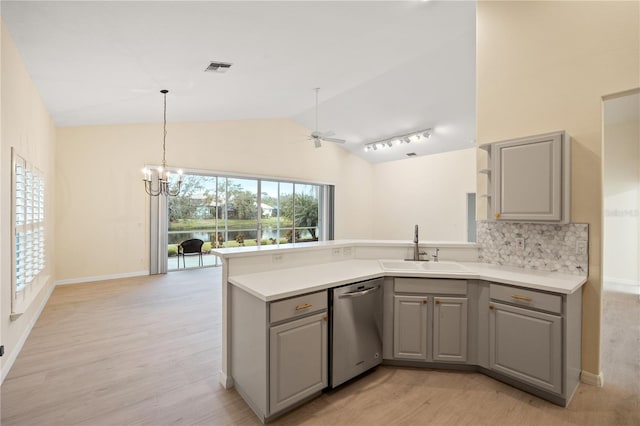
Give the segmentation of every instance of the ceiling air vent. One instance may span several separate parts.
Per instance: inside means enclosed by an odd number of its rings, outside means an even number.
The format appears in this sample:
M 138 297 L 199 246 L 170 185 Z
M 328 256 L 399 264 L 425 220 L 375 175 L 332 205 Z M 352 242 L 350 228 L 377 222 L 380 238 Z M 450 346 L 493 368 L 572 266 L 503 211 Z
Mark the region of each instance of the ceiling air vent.
M 207 72 L 226 73 L 228 69 L 232 66 L 232 63 L 227 63 L 214 61 L 209 64 L 205 70 L 205 72 Z
M 417 155 L 415 152 L 413 152 L 405 154 L 409 157 L 413 157 Z

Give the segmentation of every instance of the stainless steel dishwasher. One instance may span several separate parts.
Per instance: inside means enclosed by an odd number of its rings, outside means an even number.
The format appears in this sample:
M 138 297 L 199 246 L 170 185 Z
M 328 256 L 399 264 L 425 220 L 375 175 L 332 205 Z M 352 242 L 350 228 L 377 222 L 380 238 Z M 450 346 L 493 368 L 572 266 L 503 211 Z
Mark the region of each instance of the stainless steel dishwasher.
M 381 363 L 382 359 L 382 314 L 383 278 L 338 287 L 330 290 L 330 298 L 332 302 L 331 327 L 331 387 L 335 387 Z

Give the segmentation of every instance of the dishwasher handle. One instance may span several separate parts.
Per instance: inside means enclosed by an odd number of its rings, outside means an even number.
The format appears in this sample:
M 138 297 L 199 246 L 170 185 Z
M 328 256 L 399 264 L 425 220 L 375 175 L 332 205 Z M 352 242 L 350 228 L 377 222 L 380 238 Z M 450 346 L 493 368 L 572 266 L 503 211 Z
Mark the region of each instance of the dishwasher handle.
M 359 291 L 346 293 L 344 294 L 339 295 L 339 298 L 354 298 L 363 296 L 374 292 L 379 290 L 381 286 L 376 286 L 370 288 Z

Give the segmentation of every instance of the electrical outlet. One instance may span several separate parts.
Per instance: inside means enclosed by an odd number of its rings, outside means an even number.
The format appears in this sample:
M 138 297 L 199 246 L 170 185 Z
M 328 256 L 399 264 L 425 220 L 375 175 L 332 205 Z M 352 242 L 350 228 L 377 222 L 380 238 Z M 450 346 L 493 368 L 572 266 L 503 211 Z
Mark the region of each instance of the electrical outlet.
M 283 262 L 284 256 L 281 254 L 274 254 L 272 257 L 272 262 L 275 264 L 279 264 Z
M 515 242 L 516 250 L 519 251 L 524 251 L 525 244 L 523 236 L 518 238 L 515 238 Z
M 576 242 L 576 255 L 586 255 L 587 253 L 587 241 L 585 240 L 579 240 L 577 241 Z
M 342 255 L 342 251 L 341 248 L 333 248 L 332 251 L 332 256 L 335 257 L 340 257 Z
M 350 247 L 344 247 L 343 250 L 343 255 L 346 257 L 351 257 L 352 255 L 352 248 Z

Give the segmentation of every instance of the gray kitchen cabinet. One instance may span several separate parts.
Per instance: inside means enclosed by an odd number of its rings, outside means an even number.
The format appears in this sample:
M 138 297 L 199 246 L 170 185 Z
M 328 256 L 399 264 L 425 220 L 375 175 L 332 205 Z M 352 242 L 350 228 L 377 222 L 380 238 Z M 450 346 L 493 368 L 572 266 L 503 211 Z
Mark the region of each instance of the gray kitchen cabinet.
M 275 413 L 292 405 L 323 389 L 328 386 L 327 358 L 328 354 L 327 339 L 327 317 L 326 312 L 316 315 L 288 322 L 270 328 L 270 412 Z
M 396 278 L 395 283 L 393 322 L 393 360 L 412 360 L 428 362 L 467 362 L 468 325 L 467 323 L 468 304 L 466 295 L 467 280 L 448 279 Z
M 428 359 L 427 344 L 429 325 L 427 320 L 429 311 L 428 297 L 424 296 L 394 295 L 394 358 L 400 359 L 421 360 L 423 361 Z
M 328 298 L 326 290 L 266 303 L 240 288 L 232 285 L 230 289 L 231 311 L 230 324 L 232 336 L 230 366 L 234 387 L 263 422 L 267 421 L 293 407 L 299 402 L 320 393 L 328 384 Z
M 492 193 L 493 218 L 499 221 L 552 222 L 568 223 L 570 220 L 570 138 L 564 131 L 499 142 L 490 144 L 490 172 L 493 186 Z
M 489 336 L 489 369 L 514 385 L 565 406 L 571 399 L 579 384 L 581 369 L 581 317 L 582 293 L 578 291 L 571 294 L 560 294 L 496 283 L 489 283 Z
M 562 362 L 562 316 L 507 305 L 500 303 L 492 302 L 490 306 L 490 368 L 494 370 L 540 388 L 556 393 L 562 393 L 562 378 L 561 374 Z
M 467 316 L 468 308 L 467 298 L 455 297 L 433 297 L 433 361 L 446 361 L 463 362 L 467 361 Z

